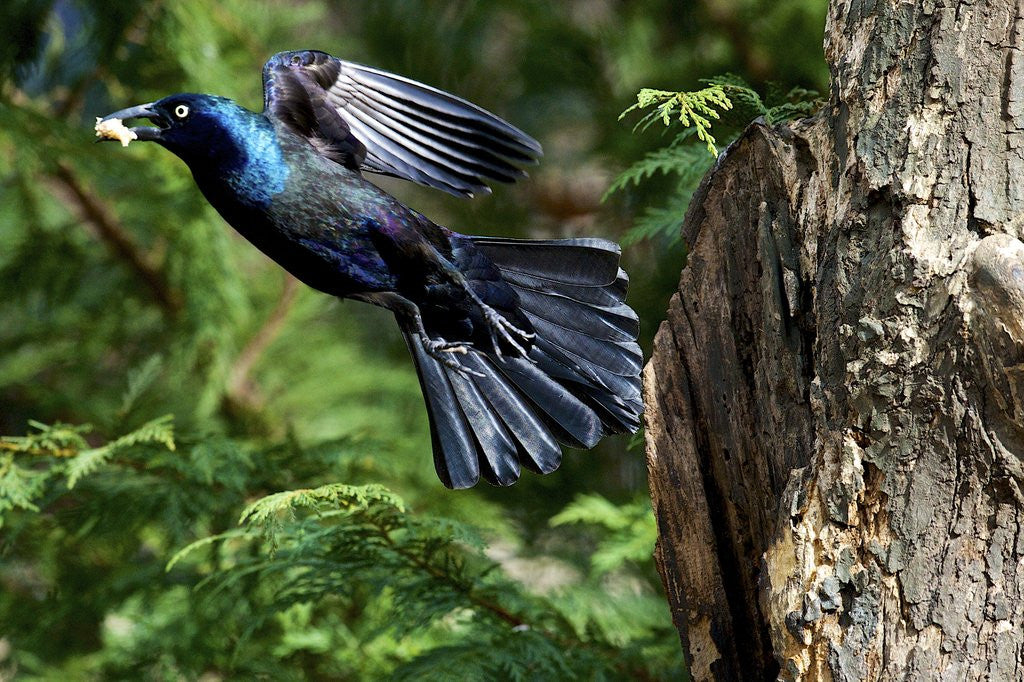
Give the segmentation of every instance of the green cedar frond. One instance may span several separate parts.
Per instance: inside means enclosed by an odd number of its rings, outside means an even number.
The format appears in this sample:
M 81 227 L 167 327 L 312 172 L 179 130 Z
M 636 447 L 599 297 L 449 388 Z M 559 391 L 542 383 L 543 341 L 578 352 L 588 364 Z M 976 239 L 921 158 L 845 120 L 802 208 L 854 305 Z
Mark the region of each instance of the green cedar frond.
M 628 246 L 646 239 L 665 238 L 673 245 L 681 239 L 680 229 L 695 187 L 680 181 L 676 191 L 671 194 L 664 206 L 647 207 L 621 239 L 622 246 Z
M 734 74 L 723 74 L 723 75 L 701 80 L 711 87 L 719 87 L 728 94 L 733 105 L 742 115 L 742 119 L 747 122 L 765 114 L 766 108 L 760 95 L 742 78 Z
M 630 525 L 630 521 L 619 507 L 600 495 L 579 494 L 560 512 L 550 519 L 550 525 L 555 526 L 576 523 L 583 523 L 598 524 L 612 530 L 620 530 Z
M 180 562 L 187 556 L 200 549 L 206 547 L 230 538 L 239 537 L 245 537 L 246 533 L 241 529 L 233 529 L 226 532 L 202 538 L 187 545 L 174 553 L 165 565 L 165 572 L 169 572 Z
M 637 102 L 621 113 L 620 120 L 633 111 L 649 109 L 633 129 L 645 130 L 657 120 L 668 126 L 679 122 L 685 129 L 668 145 L 650 153 L 617 176 L 601 200 L 627 188 L 642 185 L 658 174 L 678 176 L 677 182 L 665 205 L 646 209 L 622 239 L 623 247 L 653 237 L 666 237 L 673 242 L 679 239 L 679 230 L 693 193 L 718 152 L 716 137 L 711 134 L 712 119 L 716 130 L 730 145 L 754 119 L 763 118 L 769 125 L 811 115 L 822 104 L 816 92 L 800 88 L 781 93 L 770 86 L 768 96 L 763 97 L 742 78 L 733 74 L 725 74 L 700 81 L 708 86 L 700 90 L 675 92 L 645 88 L 638 93 Z M 688 143 L 694 136 L 706 146 Z
M 711 119 L 720 119 L 720 110 L 726 111 L 732 108 L 732 103 L 723 85 L 713 84 L 700 90 L 687 92 L 683 91 L 675 92 L 645 88 L 640 90 L 637 96 L 637 102 L 622 112 L 619 117 L 620 120 L 633 111 L 646 109 L 653 107 L 652 111 L 646 113 L 634 127 L 634 132 L 638 129 L 645 130 L 656 121 L 661 121 L 667 128 L 675 118 L 684 127 L 693 127 L 699 140 L 706 143 L 708 151 L 714 156 L 718 154 L 714 138 L 710 133 Z
M 676 175 L 676 191 L 671 193 L 668 205 L 658 208 L 648 207 L 621 240 L 622 246 L 628 246 L 644 239 L 666 236 L 671 243 L 680 239 L 679 230 L 693 191 L 700 179 L 712 165 L 713 159 L 701 145 L 690 142 L 694 134 L 692 128 L 682 131 L 670 145 L 650 153 L 618 176 L 601 199 L 606 201 L 610 196 L 631 186 L 636 187 L 647 181 L 656 174 Z
M 144 444 L 158 444 L 171 451 L 175 450 L 173 435 L 173 417 L 169 414 L 146 423 L 135 430 L 101 447 L 84 450 L 68 461 L 66 471 L 68 488 L 72 490 L 82 477 L 90 474 L 107 462 L 115 455 L 133 446 Z
M 399 498 L 381 485 L 354 486 L 336 483 L 322 486 L 314 489 L 301 489 L 272 494 L 254 502 L 243 510 L 239 519 L 239 524 L 265 526 L 275 523 L 283 514 L 292 518 L 296 509 L 308 509 L 318 512 L 329 506 L 351 510 L 355 509 L 366 510 L 376 503 L 389 506 L 400 512 L 405 510 L 404 503 Z
M 0 526 L 6 513 L 17 508 L 39 512 L 37 501 L 44 497 L 49 483 L 61 475 L 65 476 L 67 490 L 73 489 L 82 477 L 93 472 L 117 454 L 141 444 L 159 444 L 170 450 L 174 449 L 172 417 L 166 416 L 151 421 L 131 432 L 100 447 L 89 448 L 84 436 L 93 429 L 88 425 L 73 426 L 64 424 L 47 425 L 34 421 L 28 422 L 33 431 L 21 437 L 0 437 Z M 32 467 L 23 466 L 29 456 L 39 463 Z
M 787 120 L 793 120 L 812 116 L 823 105 L 823 101 L 817 91 L 796 87 L 783 95 L 777 100 L 769 99 L 769 104 L 764 116 L 770 126 Z
M 735 108 L 735 113 L 741 127 L 758 117 L 763 117 L 768 125 L 810 116 L 822 105 L 822 101 L 816 91 L 798 87 L 793 88 L 787 92 L 783 92 L 776 86 L 770 83 L 767 89 L 767 94 L 764 98 L 742 78 L 734 74 L 726 74 L 701 81 L 713 87 L 717 85 L 727 92 Z
M 381 485 L 354 486 L 342 484 L 329 484 L 313 489 L 301 489 L 272 494 L 250 504 L 241 513 L 238 524 L 246 524 L 257 528 L 268 541 L 270 554 L 276 553 L 280 544 L 279 537 L 284 528 L 285 521 L 294 520 L 296 510 L 308 510 L 315 514 L 336 516 L 343 513 L 365 512 L 378 515 L 401 514 L 405 509 L 403 501 Z
M 650 153 L 617 176 L 600 201 L 605 201 L 612 195 L 630 186 L 638 186 L 656 174 L 677 174 L 690 183 L 699 179 L 711 164 L 711 160 L 700 146 L 686 143 L 693 135 L 693 129 L 691 128 L 678 135 L 671 144 Z
M 628 562 L 642 562 L 650 559 L 657 536 L 657 530 L 649 499 L 645 496 L 628 505 L 617 505 L 598 495 L 579 495 L 558 514 L 551 518 L 550 523 L 554 526 L 569 524 L 586 524 L 603 529 L 602 538 L 591 558 L 592 566 L 597 575 L 602 575 L 620 568 Z
M 483 554 L 483 545 L 471 530 L 452 520 L 410 513 L 396 497 L 380 486 L 331 485 L 273 494 L 250 505 L 243 514 L 241 534 L 225 534 L 184 548 L 173 559 L 221 540 L 243 540 L 216 553 L 225 564 L 201 582 L 204 599 L 225 599 L 255 582 L 269 599 L 265 607 L 278 614 L 301 614 L 312 637 L 310 606 L 336 600 L 357 605 L 365 594 L 381 595 L 388 605 L 384 614 L 363 614 L 378 638 L 386 632 L 400 639 L 425 636 L 441 627 L 449 633 L 443 643 L 414 653 L 396 672 L 397 679 L 449 679 L 455 673 L 461 677 L 533 680 L 624 676 L 621 644 L 628 640 L 610 625 L 596 625 L 597 612 L 564 613 L 559 600 L 546 601 L 504 576 L 500 568 Z M 305 644 L 323 647 L 325 639 L 318 635 Z M 614 512 L 602 507 L 599 518 L 614 517 Z M 626 607 L 604 609 L 621 617 Z M 640 637 L 652 631 L 645 625 L 638 630 Z M 263 534 L 267 527 L 273 527 L 273 538 Z M 619 528 L 626 533 L 627 520 Z
M 50 476 L 50 472 L 46 470 L 35 470 L 19 467 L 12 454 L 0 455 L 0 527 L 3 526 L 5 512 L 18 508 L 33 511 L 39 511 L 39 507 L 32 501 L 40 497 Z
M 153 354 L 142 364 L 128 373 L 128 386 L 122 398 L 122 403 L 118 413 L 122 417 L 130 412 L 142 394 L 153 385 L 163 367 L 163 357 L 159 354 Z
M 570 665 L 572 655 L 541 634 L 529 629 L 522 629 L 499 636 L 494 632 L 478 631 L 458 645 L 439 647 L 424 653 L 398 668 L 394 675 L 393 680 L 446 682 L 453 679 L 482 680 L 507 680 L 518 681 L 586 679 L 579 668 Z
M 61 457 L 69 457 L 75 455 L 80 450 L 88 446 L 83 436 L 92 430 L 91 425 L 73 426 L 59 423 L 52 425 L 47 425 L 30 419 L 29 426 L 35 430 L 24 436 L 16 437 L 0 437 L 0 451 L 5 451 L 22 454 Z

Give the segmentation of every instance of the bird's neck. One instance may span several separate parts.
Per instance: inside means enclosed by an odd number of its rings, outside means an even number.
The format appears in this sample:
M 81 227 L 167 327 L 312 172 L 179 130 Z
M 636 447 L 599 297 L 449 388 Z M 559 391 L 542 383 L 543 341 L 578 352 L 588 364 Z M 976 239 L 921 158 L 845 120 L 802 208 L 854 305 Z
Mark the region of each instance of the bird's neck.
M 264 116 L 240 109 L 223 127 L 217 135 L 211 135 L 200 155 L 195 158 L 182 157 L 191 169 L 198 185 L 215 206 L 221 201 L 214 200 L 229 198 L 249 208 L 258 208 L 268 205 L 273 196 L 284 189 L 288 171 L 274 128 Z

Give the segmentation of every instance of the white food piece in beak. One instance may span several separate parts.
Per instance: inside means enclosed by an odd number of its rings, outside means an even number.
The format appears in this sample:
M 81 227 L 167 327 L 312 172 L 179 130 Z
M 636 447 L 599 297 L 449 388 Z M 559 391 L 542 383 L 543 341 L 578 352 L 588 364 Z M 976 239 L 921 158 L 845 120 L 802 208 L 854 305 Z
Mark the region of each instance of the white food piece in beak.
M 124 125 L 122 120 L 118 119 L 103 120 L 97 116 L 95 127 L 96 135 L 102 139 L 109 139 L 119 141 L 123 147 L 127 147 L 131 141 L 136 140 L 138 137 L 136 133 Z

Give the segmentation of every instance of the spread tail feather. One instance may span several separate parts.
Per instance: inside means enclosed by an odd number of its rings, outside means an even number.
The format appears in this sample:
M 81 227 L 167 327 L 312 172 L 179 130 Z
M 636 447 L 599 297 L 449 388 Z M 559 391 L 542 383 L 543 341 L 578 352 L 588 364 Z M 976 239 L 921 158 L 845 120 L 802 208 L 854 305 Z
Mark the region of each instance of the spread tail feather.
M 640 391 L 641 352 L 635 340 L 639 329 L 637 316 L 623 301 L 629 281 L 626 273 L 618 266 L 619 246 L 600 239 L 522 240 L 473 237 L 473 244 L 492 261 L 519 298 L 520 309 L 533 324 L 536 334 L 529 361 L 523 358 L 498 358 L 475 349 L 456 358 L 473 375 L 449 368 L 427 353 L 419 336 L 411 332 L 406 334 L 427 404 L 437 473 L 446 487 L 465 488 L 473 485 L 482 477 L 494 485 L 510 485 L 518 479 L 521 466 L 539 473 L 551 473 L 561 462 L 561 444 L 590 449 L 606 434 L 637 431 L 643 409 Z

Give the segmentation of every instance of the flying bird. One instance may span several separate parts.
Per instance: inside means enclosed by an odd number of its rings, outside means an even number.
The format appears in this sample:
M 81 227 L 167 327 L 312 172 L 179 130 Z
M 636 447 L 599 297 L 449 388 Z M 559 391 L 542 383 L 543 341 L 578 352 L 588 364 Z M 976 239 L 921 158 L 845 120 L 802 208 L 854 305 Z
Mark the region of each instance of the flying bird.
M 223 218 L 255 246 L 304 283 L 330 295 L 362 301 L 392 310 L 410 349 L 428 410 L 436 472 L 445 487 L 467 489 L 483 478 L 494 485 L 512 485 L 522 469 L 552 473 L 561 463 L 561 444 L 590 449 L 606 434 L 637 431 L 642 410 L 637 315 L 624 302 L 629 277 L 619 266 L 620 247 L 603 239 L 528 240 L 465 235 L 434 223 L 367 180 L 364 173 L 394 176 L 463 197 L 489 192 L 488 182 L 515 182 L 542 153 L 541 146 L 522 131 L 468 101 L 410 79 L 311 50 L 277 53 L 263 67 L 264 111 L 256 114 L 223 97 L 201 94 L 177 94 L 109 114 L 96 122 L 100 138 L 157 142 L 186 162 L 204 196 Z M 156 125 L 127 128 L 121 121 L 141 118 Z

